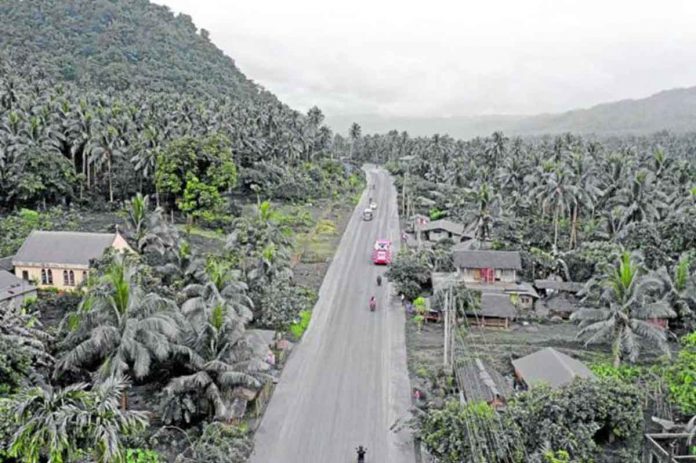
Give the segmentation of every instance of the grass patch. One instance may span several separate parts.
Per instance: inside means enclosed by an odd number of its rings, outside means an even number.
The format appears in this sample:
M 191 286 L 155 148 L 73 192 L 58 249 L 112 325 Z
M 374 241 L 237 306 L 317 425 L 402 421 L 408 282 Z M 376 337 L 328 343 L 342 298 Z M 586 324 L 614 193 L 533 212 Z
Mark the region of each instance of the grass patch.
M 299 314 L 299 320 L 291 324 L 289 329 L 295 340 L 299 340 L 302 336 L 306 330 L 308 326 L 311 319 L 311 310 L 302 310 Z
M 183 224 L 175 225 L 179 230 L 185 234 L 189 234 L 195 236 L 197 236 L 208 239 L 224 241 L 226 236 L 222 230 L 214 230 L 203 228 L 196 226 L 188 227 Z

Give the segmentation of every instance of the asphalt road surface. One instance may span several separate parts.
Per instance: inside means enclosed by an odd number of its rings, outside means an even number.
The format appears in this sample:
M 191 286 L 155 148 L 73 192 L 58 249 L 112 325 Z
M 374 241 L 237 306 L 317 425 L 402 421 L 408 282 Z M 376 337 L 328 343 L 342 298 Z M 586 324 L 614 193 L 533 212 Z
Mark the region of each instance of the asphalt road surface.
M 356 446 L 367 446 L 366 463 L 411 463 L 415 461 L 412 442 L 407 431 L 393 432 L 390 428 L 397 420 L 405 418 L 410 405 L 410 389 L 407 371 L 403 313 L 386 280 L 377 288 L 376 276 L 386 271 L 386 267 L 372 265 L 371 251 L 377 238 L 392 239 L 395 253 L 399 244 L 399 231 L 396 191 L 387 172 L 376 168 L 367 168 L 368 186 L 352 216 L 323 282 L 310 325 L 303 339 L 296 347 L 283 371 L 257 433 L 252 463 L 345 463 L 357 461 Z M 370 196 L 378 205 L 373 221 L 362 221 L 361 213 L 367 206 Z M 369 312 L 368 301 L 373 294 L 378 301 L 377 312 Z

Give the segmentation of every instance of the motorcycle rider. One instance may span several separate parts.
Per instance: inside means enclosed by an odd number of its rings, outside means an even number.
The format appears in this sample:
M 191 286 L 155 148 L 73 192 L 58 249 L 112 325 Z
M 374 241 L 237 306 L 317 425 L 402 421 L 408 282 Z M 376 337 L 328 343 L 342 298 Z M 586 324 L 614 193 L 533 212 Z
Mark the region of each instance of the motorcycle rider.
M 371 311 L 374 311 L 376 308 L 376 300 L 375 296 L 372 296 L 370 299 L 369 303 L 369 307 Z
M 365 456 L 367 449 L 361 445 L 356 449 L 357 453 L 358 459 L 357 458 L 358 463 L 364 463 L 365 461 Z
M 382 276 L 380 275 L 379 274 L 376 278 L 377 285 L 380 286 L 381 286 L 382 280 Z

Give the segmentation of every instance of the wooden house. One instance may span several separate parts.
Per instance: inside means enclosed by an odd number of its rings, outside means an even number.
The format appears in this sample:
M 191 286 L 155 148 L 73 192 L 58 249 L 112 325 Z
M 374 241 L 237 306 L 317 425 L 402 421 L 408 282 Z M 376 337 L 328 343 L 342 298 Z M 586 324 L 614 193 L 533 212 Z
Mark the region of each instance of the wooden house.
M 510 295 L 499 292 L 493 293 L 482 293 L 481 296 L 479 310 L 466 312 L 466 316 L 469 324 L 485 327 L 503 328 L 507 329 L 517 316 L 517 309 L 511 300 Z
M 521 260 L 519 252 L 515 251 L 471 250 L 460 250 L 453 253 L 454 264 L 462 279 L 465 283 L 486 284 L 499 282 L 510 283 L 515 283 L 517 280 L 517 272 L 521 270 Z

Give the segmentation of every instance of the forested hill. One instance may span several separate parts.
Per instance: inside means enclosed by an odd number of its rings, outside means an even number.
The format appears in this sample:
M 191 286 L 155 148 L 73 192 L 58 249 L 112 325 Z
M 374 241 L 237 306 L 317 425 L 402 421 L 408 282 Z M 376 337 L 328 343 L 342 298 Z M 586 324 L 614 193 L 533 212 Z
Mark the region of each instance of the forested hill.
M 170 91 L 203 93 L 211 96 L 250 97 L 258 94 L 263 90 L 244 76 L 235 65 L 234 61 L 211 43 L 205 30 L 199 32 L 189 16 L 181 14 L 175 16 L 168 8 L 152 4 L 146 0 L 0 0 L 0 49 L 16 63 L 37 69 L 51 77 L 85 85 L 124 90 L 136 87 L 152 91 Z M 264 91 L 265 98 L 274 98 Z
M 404 130 L 415 136 L 429 136 L 437 133 L 450 135 L 456 138 L 472 138 L 478 136 L 486 136 L 496 131 L 501 131 L 508 135 L 530 136 L 571 132 L 581 134 L 594 134 L 599 136 L 633 134 L 637 135 L 648 134 L 664 130 L 675 132 L 688 132 L 696 130 L 696 87 L 667 90 L 643 99 L 624 100 L 597 105 L 586 109 L 579 109 L 556 114 L 544 114 L 532 116 L 508 116 L 500 115 L 430 118 L 385 118 L 372 115 L 329 118 L 329 122 L 338 131 L 346 131 L 352 122 L 356 122 L 362 126 L 364 132 L 375 133 L 385 133 L 391 129 Z
M 270 199 L 303 200 L 327 193 L 333 183 L 349 179 L 349 169 L 336 161 L 349 147 L 323 123 L 323 113 L 314 106 L 306 115 L 297 112 L 245 77 L 187 16 L 176 16 L 167 9 L 142 0 L 0 0 L 0 143 L 0 211 L 76 203 L 98 208 L 106 202 L 111 208 L 139 193 L 159 198 L 171 210 L 192 216 L 221 217 L 229 215 L 222 197 L 233 189 L 244 195 L 255 191 Z M 193 151 L 195 160 L 186 156 Z

